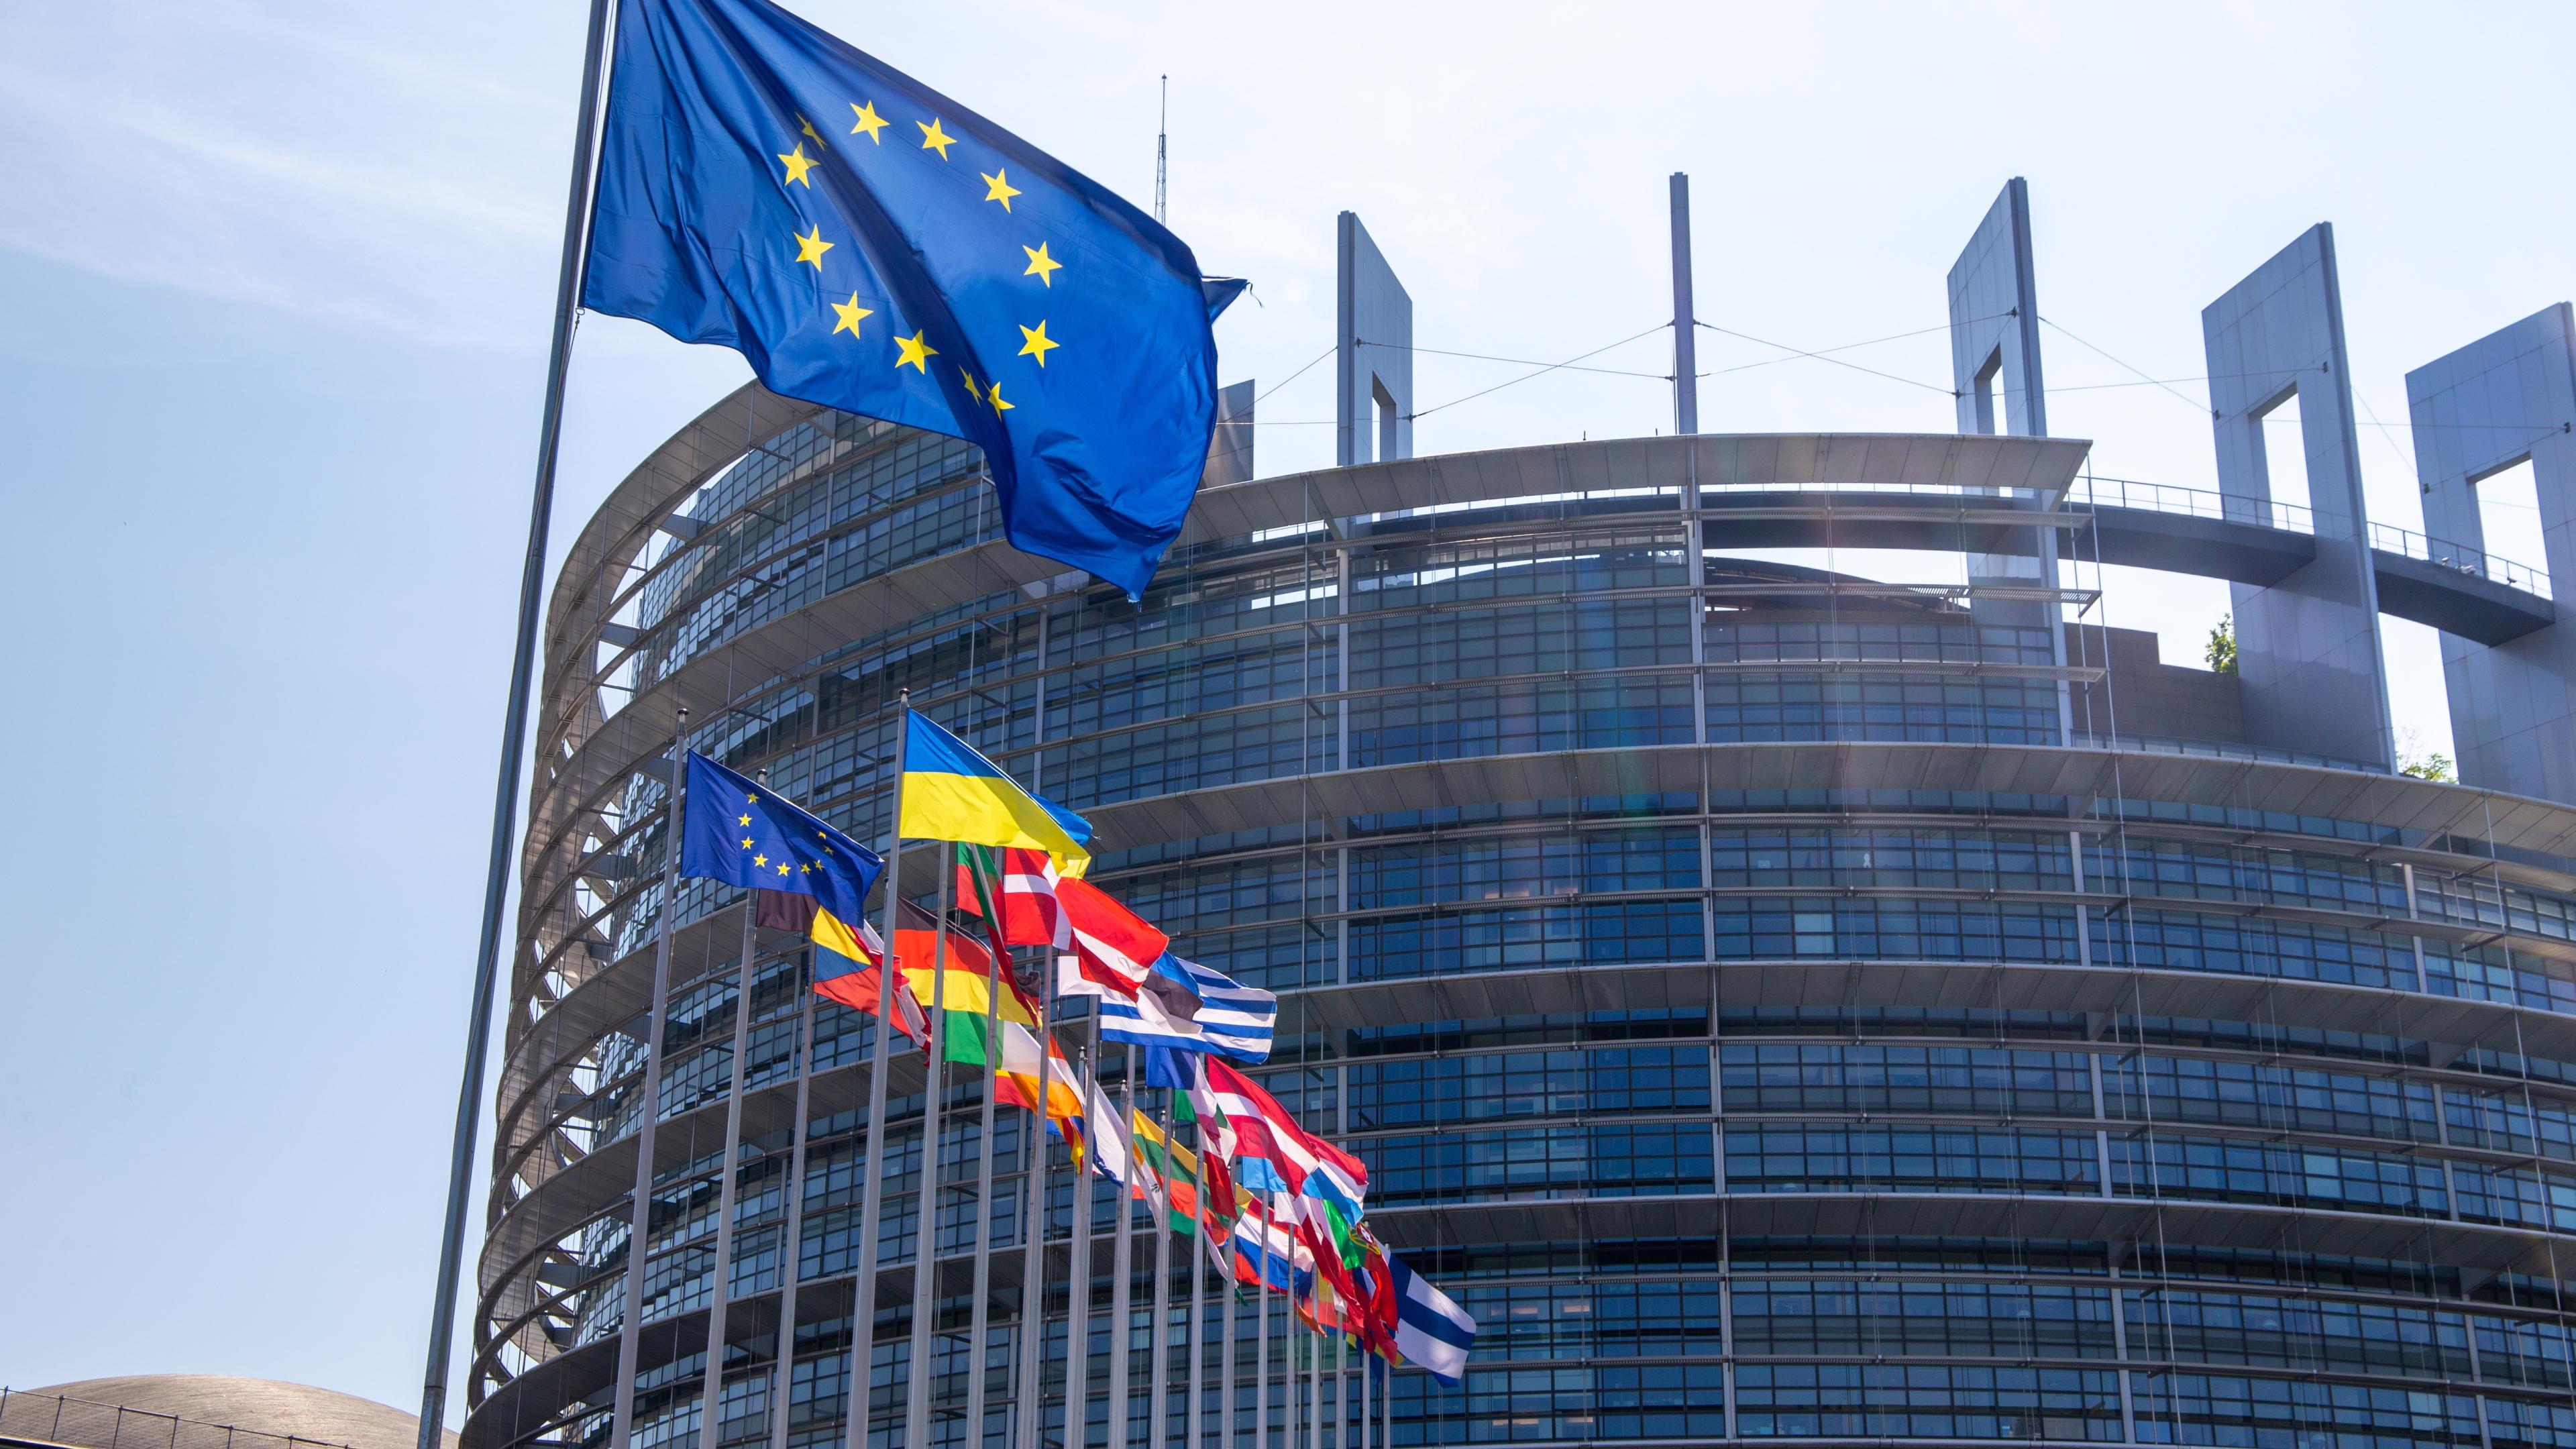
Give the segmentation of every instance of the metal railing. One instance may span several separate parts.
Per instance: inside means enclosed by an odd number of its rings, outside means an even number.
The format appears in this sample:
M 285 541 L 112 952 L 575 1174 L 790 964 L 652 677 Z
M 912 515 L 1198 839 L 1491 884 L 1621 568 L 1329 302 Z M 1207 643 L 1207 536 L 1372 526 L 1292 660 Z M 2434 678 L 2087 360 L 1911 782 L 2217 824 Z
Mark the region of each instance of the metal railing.
M 2076 478 L 2066 494 L 2069 504 L 2102 508 L 2130 508 L 2260 526 L 2314 535 L 2317 514 L 2306 506 L 2262 501 L 2212 491 L 2122 479 Z M 2554 597 L 2546 571 L 2455 542 L 2379 522 L 2369 524 L 2369 544 L 2374 549 L 2425 562 L 2545 598 Z
M 340 1443 L 222 1425 L 62 1395 L 0 1389 L 0 1437 L 82 1446 L 86 1449 L 297 1449 L 354 1449 Z
M 2553 597 L 2547 572 L 2457 543 L 2374 521 L 2370 526 L 2370 543 L 2374 549 L 2394 553 L 2536 595 L 2545 599 Z
M 2070 504 L 2103 508 L 2127 508 L 2205 518 L 2314 535 L 2314 511 L 2302 505 L 2270 502 L 2205 490 L 2131 480 L 2102 477 L 2079 477 L 2072 482 L 2065 497 Z

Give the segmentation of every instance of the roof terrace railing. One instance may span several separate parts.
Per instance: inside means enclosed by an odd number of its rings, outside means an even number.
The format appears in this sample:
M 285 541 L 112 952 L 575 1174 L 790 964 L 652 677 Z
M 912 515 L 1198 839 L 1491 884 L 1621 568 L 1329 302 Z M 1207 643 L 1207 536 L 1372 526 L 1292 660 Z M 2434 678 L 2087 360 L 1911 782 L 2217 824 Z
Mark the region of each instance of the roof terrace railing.
M 2307 507 L 2172 485 L 2103 477 L 2080 477 L 2072 482 L 2066 495 L 2068 504 L 2101 508 L 2125 508 L 2211 519 L 2314 535 L 2316 515 Z
M 2370 526 L 2370 543 L 2374 549 L 2398 554 L 2549 599 L 2554 597 L 2547 572 L 2478 549 L 2375 521 Z
M 2257 500 L 2213 491 L 2120 479 L 2094 477 L 2076 479 L 2066 494 L 2069 504 L 2102 508 L 2129 508 L 2221 520 L 2314 535 L 2316 514 L 2305 506 Z M 2451 569 L 2544 598 L 2553 598 L 2548 572 L 2473 547 L 2384 523 L 2372 522 L 2369 528 L 2371 548 Z

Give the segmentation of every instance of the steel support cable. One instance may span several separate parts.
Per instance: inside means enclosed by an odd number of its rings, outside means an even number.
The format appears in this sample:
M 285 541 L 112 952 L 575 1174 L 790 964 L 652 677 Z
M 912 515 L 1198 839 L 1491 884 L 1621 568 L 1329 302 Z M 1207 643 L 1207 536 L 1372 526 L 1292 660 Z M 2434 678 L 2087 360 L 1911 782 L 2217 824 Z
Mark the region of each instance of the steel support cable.
M 2210 412 L 2202 403 L 2196 402 L 2150 374 L 2077 335 L 2042 314 L 2039 319 L 2042 323 L 2131 373 L 2144 382 L 2154 384 L 2198 412 Z
M 1578 366 L 1572 363 L 1549 363 L 1539 359 L 1517 358 L 1440 349 L 1414 345 L 1355 339 L 1355 346 L 1376 347 L 1446 357 L 1494 362 L 1556 370 L 1573 371 L 1672 382 L 1673 374 Z M 1653 331 L 1659 331 L 1670 324 L 1660 324 Z
M 1405 420 L 1414 420 L 1541 376 L 1568 368 L 1587 359 L 1642 339 L 1671 326 L 1670 322 L 1660 322 L 1640 332 L 1578 355 L 1563 362 L 1541 366 L 1535 371 L 1458 398 L 1405 415 Z M 1660 375 L 1657 380 L 1670 380 L 1669 375 Z
M 1823 361 L 1855 371 L 1931 391 L 1955 398 L 1960 395 L 1955 388 L 1945 387 L 1854 363 L 1824 353 L 1808 351 L 1723 327 L 1706 321 L 1699 321 L 1696 325 L 1714 332 L 1776 349 L 1796 357 Z
M 1791 355 L 1711 370 L 1700 376 L 1716 376 L 1763 368 L 1802 358 L 1824 358 L 1832 354 L 1945 331 L 2012 316 L 2014 312 L 2009 310 L 2003 313 L 1994 314 L 1810 351 L 1791 350 Z M 1726 330 L 1700 321 L 1697 325 L 1720 331 Z

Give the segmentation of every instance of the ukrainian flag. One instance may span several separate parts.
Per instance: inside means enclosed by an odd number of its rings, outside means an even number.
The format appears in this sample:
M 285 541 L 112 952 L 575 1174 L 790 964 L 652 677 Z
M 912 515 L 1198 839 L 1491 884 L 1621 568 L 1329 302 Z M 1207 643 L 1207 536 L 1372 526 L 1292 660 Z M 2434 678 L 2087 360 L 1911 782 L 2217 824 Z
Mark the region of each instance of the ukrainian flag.
M 977 750 L 918 712 L 907 709 L 897 833 L 906 838 L 942 840 L 1001 848 L 1043 849 L 1053 858 L 1061 875 L 1079 878 L 1087 869 L 1092 828 L 1084 818 L 1022 788 Z

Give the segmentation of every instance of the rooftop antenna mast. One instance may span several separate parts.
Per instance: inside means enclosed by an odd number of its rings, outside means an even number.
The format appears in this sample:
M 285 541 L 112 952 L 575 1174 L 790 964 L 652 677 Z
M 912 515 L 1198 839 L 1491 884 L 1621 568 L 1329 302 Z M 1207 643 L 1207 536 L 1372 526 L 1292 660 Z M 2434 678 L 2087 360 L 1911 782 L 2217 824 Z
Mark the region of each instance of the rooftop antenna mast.
M 1161 77 L 1162 96 L 1158 127 L 1157 156 L 1155 186 L 1155 217 L 1158 223 L 1167 223 L 1166 187 L 1167 183 L 1168 79 L 1166 74 Z

